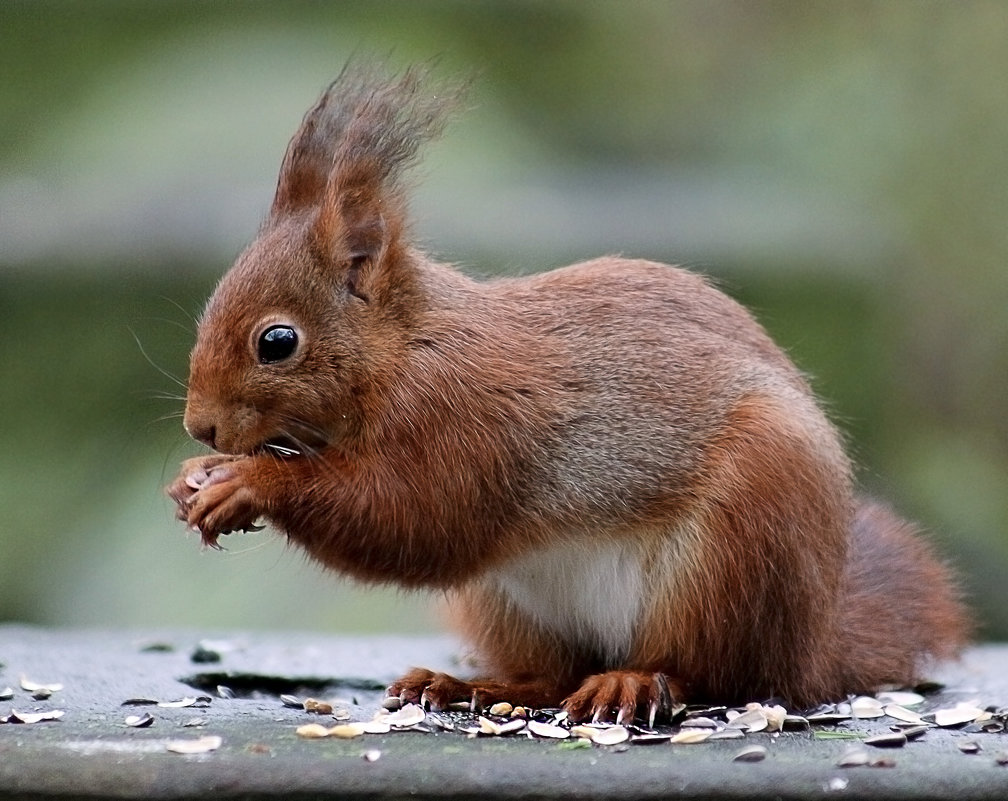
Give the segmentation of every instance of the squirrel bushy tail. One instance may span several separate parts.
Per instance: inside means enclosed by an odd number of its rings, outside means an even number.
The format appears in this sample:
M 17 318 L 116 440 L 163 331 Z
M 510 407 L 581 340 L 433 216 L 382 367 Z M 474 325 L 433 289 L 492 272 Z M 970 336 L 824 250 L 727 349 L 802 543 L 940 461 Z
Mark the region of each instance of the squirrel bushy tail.
M 932 549 L 912 524 L 900 518 L 885 505 L 872 500 L 861 500 L 854 516 L 840 612 L 839 647 L 847 675 L 843 684 L 851 691 L 873 691 L 886 683 L 901 683 L 908 676 L 918 676 L 929 661 L 954 657 L 966 642 L 971 626 L 951 569 L 933 554 Z

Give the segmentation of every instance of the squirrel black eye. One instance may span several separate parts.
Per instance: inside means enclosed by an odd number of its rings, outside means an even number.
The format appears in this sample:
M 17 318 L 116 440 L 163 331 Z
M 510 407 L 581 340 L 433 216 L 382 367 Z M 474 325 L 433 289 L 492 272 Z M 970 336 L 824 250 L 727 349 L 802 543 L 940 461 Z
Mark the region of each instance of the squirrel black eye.
M 268 328 L 260 335 L 257 346 L 259 362 L 263 364 L 271 364 L 286 360 L 294 353 L 298 344 L 298 335 L 293 328 L 283 325 L 275 325 Z

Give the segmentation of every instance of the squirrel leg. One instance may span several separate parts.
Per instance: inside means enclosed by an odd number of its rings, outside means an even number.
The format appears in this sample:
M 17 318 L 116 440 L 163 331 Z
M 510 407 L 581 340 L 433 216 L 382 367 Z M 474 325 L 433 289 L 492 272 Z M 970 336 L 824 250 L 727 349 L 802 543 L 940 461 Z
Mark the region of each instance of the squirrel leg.
M 649 725 L 653 726 L 656 718 L 667 718 L 671 716 L 673 705 L 685 695 L 678 683 L 661 673 L 626 670 L 616 670 L 587 677 L 578 689 L 564 700 L 563 705 L 572 720 L 614 720 L 617 724 L 632 721 L 639 711 L 646 714 Z

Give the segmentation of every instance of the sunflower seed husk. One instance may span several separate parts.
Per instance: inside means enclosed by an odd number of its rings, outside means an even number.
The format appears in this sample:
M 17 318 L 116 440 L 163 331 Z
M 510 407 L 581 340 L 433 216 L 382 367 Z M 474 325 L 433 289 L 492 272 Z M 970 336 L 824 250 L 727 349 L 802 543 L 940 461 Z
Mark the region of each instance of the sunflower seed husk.
M 672 734 L 658 733 L 649 733 L 645 734 L 634 735 L 630 738 L 630 742 L 635 745 L 654 745 L 668 743 L 671 741 Z
M 925 697 L 915 692 L 903 691 L 884 691 L 876 694 L 877 700 L 886 705 L 891 704 L 895 704 L 904 707 L 916 706 L 924 702 Z
M 709 717 L 699 716 L 701 717 L 688 718 L 682 721 L 680 725 L 681 729 L 693 728 L 700 729 L 714 729 L 718 728 L 720 724 L 715 720 Z
M 980 752 L 982 748 L 981 744 L 975 740 L 968 740 L 958 744 L 958 747 L 961 752 L 968 754 L 974 754 Z
M 1003 766 L 1008 764 L 1008 750 L 1003 750 L 998 752 L 994 756 L 994 760 L 996 764 Z
M 892 768 L 896 766 L 896 762 L 894 758 L 890 756 L 874 756 L 868 763 L 868 767 L 879 768 Z
M 886 733 L 869 737 L 864 739 L 863 744 L 880 748 L 899 748 L 905 746 L 907 742 L 907 736 L 902 732 L 895 732 L 891 733 Z
M 591 738 L 594 743 L 600 745 L 615 745 L 627 741 L 630 737 L 629 731 L 623 725 L 616 725 L 601 730 L 597 730 L 594 738 Z
M 914 740 L 920 737 L 927 732 L 930 726 L 924 723 L 923 725 L 900 727 L 899 730 L 908 740 Z
M 181 754 L 201 754 L 216 750 L 221 746 L 223 741 L 220 736 L 208 735 L 195 740 L 172 740 L 167 743 L 166 748 L 169 752 Z
M 851 701 L 849 706 L 852 717 L 863 719 L 871 719 L 881 717 L 885 714 L 882 703 L 874 698 L 866 696 L 860 696 Z
M 883 707 L 885 715 L 905 723 L 909 723 L 917 725 L 921 725 L 925 722 L 919 714 L 901 705 L 890 703 Z
M 387 722 L 394 728 L 407 728 L 421 723 L 426 719 L 426 714 L 423 708 L 419 705 L 410 703 L 403 706 L 398 710 L 383 715 L 381 719 Z
M 20 688 L 29 693 L 42 692 L 48 692 L 50 695 L 63 689 L 63 684 L 59 683 L 40 683 L 30 680 L 23 674 L 20 678 Z
M 870 760 L 868 750 L 858 744 L 847 748 L 841 756 L 835 763 L 836 767 L 844 768 L 866 766 Z
M 378 719 L 359 724 L 363 727 L 363 733 L 370 734 L 386 734 L 390 732 L 392 727 L 387 721 Z M 355 725 L 351 723 L 345 725 Z
M 751 733 L 761 731 L 768 728 L 769 722 L 762 708 L 758 708 L 749 710 L 732 718 L 727 724 L 727 728 L 735 728 Z
M 949 708 L 938 709 L 934 713 L 934 721 L 936 725 L 943 727 L 952 727 L 961 725 L 975 721 L 985 712 L 983 710 L 968 704 L 962 704 Z
M 53 693 L 50 688 L 41 688 L 34 691 L 31 695 L 32 699 L 39 701 L 47 700 L 51 697 Z
M 670 742 L 674 744 L 692 744 L 704 742 L 712 736 L 712 731 L 703 729 L 686 729 L 679 732 L 670 738 Z
M 788 730 L 801 730 L 810 728 L 810 723 L 804 716 L 789 714 L 784 718 L 783 725 L 783 729 Z
M 743 730 L 736 728 L 725 728 L 713 732 L 709 732 L 708 740 L 712 741 L 716 740 L 741 739 L 745 737 L 745 733 Z
M 391 711 L 395 711 L 401 708 L 402 702 L 400 698 L 396 696 L 387 696 L 381 700 L 381 706 L 386 710 Z
M 759 745 L 752 745 L 744 748 L 735 754 L 732 761 L 739 762 L 759 762 L 766 758 L 768 752 L 765 746 Z
M 436 727 L 446 731 L 454 731 L 456 727 L 454 723 L 447 719 L 435 713 L 428 712 L 426 717 L 425 722 Z
M 776 705 L 762 707 L 761 711 L 767 721 L 767 730 L 771 732 L 781 731 L 788 716 L 787 711 L 783 706 Z
M 381 757 L 382 753 L 380 750 L 374 749 L 366 751 L 361 755 L 363 759 L 368 762 L 375 762 Z
M 157 705 L 160 703 L 156 699 L 142 698 L 131 698 L 122 702 L 120 706 L 134 706 Z
M 146 712 L 141 715 L 131 715 L 126 717 L 124 721 L 126 726 L 137 728 L 145 728 L 151 726 L 155 719 L 153 716 Z
M 521 719 L 510 719 L 503 723 L 498 723 L 490 719 L 483 716 L 479 716 L 478 720 L 481 733 L 496 736 L 501 736 L 515 733 L 525 728 L 526 722 Z
M 527 723 L 527 727 L 530 732 L 538 737 L 554 739 L 566 739 L 571 736 L 568 729 L 556 725 L 533 720 Z
M 204 708 L 210 704 L 212 700 L 210 696 L 198 696 L 196 697 L 185 697 L 177 701 L 163 702 L 158 702 L 157 706 L 163 708 L 176 708 L 197 707 Z
M 14 697 L 14 693 L 13 689 L 9 687 L 4 687 L 0 692 L 0 700 L 5 701 L 10 700 Z
M 187 720 L 180 725 L 185 728 L 196 728 L 200 727 L 205 726 L 207 722 L 205 718 L 198 717 L 194 717 Z
M 9 723 L 15 723 L 32 724 L 41 722 L 58 720 L 64 716 L 65 712 L 62 710 L 53 710 L 42 712 L 29 713 L 21 712 L 12 709 L 7 719 Z

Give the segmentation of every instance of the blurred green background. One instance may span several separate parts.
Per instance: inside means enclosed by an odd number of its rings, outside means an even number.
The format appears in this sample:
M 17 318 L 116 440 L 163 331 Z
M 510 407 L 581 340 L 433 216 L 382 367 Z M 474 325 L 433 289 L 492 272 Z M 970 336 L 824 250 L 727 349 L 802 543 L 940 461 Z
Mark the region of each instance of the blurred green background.
M 198 452 L 181 431 L 182 388 L 165 373 L 184 378 L 196 315 L 215 281 L 254 233 L 268 206 L 285 143 L 321 89 L 354 53 L 378 54 L 398 66 L 440 55 L 439 73 L 476 76 L 469 109 L 428 152 L 414 204 L 417 234 L 434 252 L 477 274 L 538 270 L 611 251 L 681 263 L 713 275 L 728 292 L 749 305 L 810 376 L 848 436 L 864 485 L 924 524 L 962 573 L 987 638 L 1008 637 L 1008 606 L 1002 602 L 1008 547 L 1008 8 L 1003 2 L 537 2 L 31 3 L 7 1 L 0 6 L 0 304 L 5 331 L 0 378 L 0 619 L 83 625 L 163 624 L 423 631 L 438 624 L 429 598 L 361 587 L 321 572 L 267 533 L 229 538 L 227 553 L 203 552 L 173 517 L 161 490 L 182 457 Z

